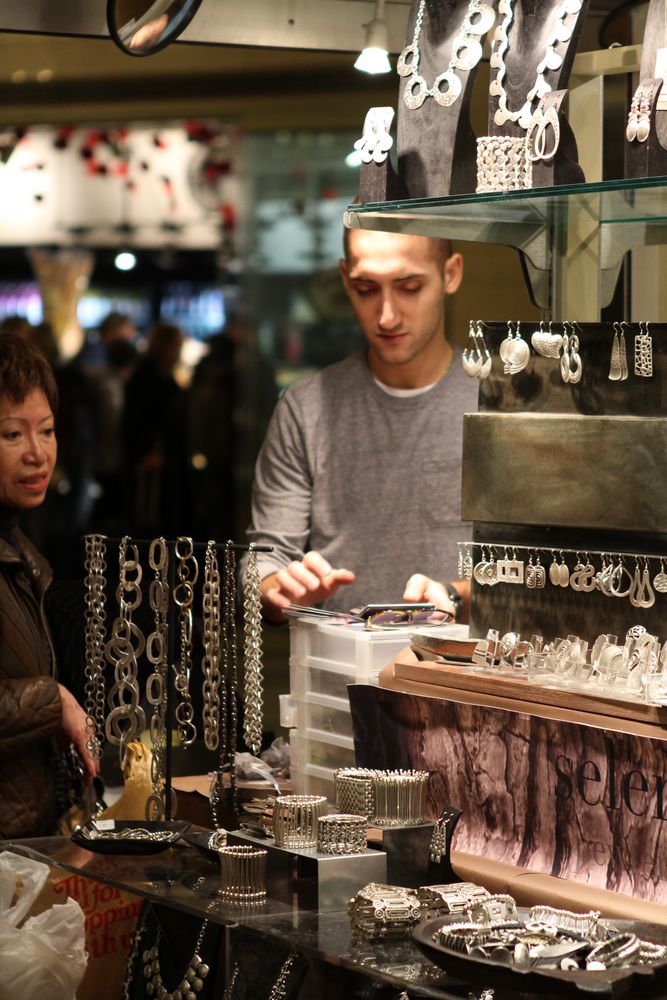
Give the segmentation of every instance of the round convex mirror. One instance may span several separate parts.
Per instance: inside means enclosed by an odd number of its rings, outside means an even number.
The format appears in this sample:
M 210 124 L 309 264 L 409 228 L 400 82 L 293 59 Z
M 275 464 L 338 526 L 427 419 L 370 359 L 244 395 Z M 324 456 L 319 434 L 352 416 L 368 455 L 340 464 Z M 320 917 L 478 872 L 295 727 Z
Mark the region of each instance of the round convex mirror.
M 143 56 L 155 53 L 176 39 L 187 26 L 203 0 L 107 0 L 107 21 L 109 32 L 113 40 L 125 53 L 136 56 Z

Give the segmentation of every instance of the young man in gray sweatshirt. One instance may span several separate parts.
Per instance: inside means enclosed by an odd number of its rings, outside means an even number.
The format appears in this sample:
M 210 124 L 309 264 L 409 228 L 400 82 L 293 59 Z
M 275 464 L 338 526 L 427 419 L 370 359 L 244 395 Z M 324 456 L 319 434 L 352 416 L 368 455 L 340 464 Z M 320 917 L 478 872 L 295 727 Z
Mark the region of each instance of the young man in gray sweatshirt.
M 248 540 L 274 548 L 259 558 L 264 614 L 268 620 L 282 621 L 284 608 L 291 603 L 342 610 L 372 602 L 429 600 L 444 610 L 453 610 L 457 591 L 466 599 L 466 582 L 446 583 L 456 577 L 457 542 L 469 536 L 460 519 L 460 479 L 463 413 L 477 409 L 477 382 L 464 374 L 457 354 L 445 338 L 445 297 L 458 289 L 464 272 L 461 254 L 451 253 L 448 241 L 427 237 L 357 230 L 345 232 L 345 259 L 339 261 L 342 279 L 368 347 L 291 386 L 278 402 L 257 461 Z

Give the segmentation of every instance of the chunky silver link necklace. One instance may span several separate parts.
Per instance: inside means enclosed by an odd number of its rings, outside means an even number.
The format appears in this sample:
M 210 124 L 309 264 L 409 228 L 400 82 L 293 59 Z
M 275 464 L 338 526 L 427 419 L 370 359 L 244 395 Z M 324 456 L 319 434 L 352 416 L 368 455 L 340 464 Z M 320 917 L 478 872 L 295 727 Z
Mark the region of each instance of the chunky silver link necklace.
M 165 539 L 161 537 L 151 540 L 149 552 L 149 564 L 154 574 L 149 590 L 149 600 L 154 619 L 154 631 L 149 634 L 146 644 L 146 656 L 153 669 L 146 681 L 146 699 L 153 709 L 149 727 L 152 747 L 151 770 L 152 794 L 146 803 L 146 819 L 159 820 L 165 815 L 164 780 L 166 771 L 167 740 L 166 691 L 168 668 L 168 619 L 169 597 L 168 572 L 169 553 Z
M 502 19 L 496 29 L 490 64 L 491 70 L 496 70 L 496 76 L 491 81 L 489 91 L 492 96 L 498 97 L 498 108 L 494 115 L 494 123 L 500 127 L 509 121 L 517 124 L 526 131 L 530 126 L 533 113 L 533 102 L 538 101 L 553 89 L 545 78 L 545 72 L 558 70 L 562 65 L 562 58 L 556 51 L 557 44 L 568 42 L 572 37 L 576 23 L 576 18 L 568 24 L 565 19 L 573 15 L 578 15 L 582 8 L 582 0 L 563 0 L 554 13 L 554 26 L 549 36 L 545 53 L 537 67 L 535 84 L 528 92 L 524 104 L 516 111 L 510 111 L 508 104 L 508 97 L 505 87 L 507 72 L 505 57 L 509 47 L 509 30 L 514 17 L 514 0 L 500 0 L 498 9 Z
M 261 600 L 261 581 L 258 566 L 257 552 L 254 543 L 250 543 L 248 561 L 245 580 L 244 615 L 244 738 L 246 744 L 257 757 L 261 749 L 263 721 L 262 633 Z
M 87 572 L 85 582 L 85 699 L 87 737 L 86 746 L 91 756 L 97 759 L 101 758 L 104 739 L 105 709 L 105 679 L 104 674 L 106 625 L 105 568 L 106 541 L 103 535 L 93 534 L 85 536 L 85 567 Z
M 414 110 L 420 107 L 429 95 L 442 107 L 449 107 L 455 103 L 462 91 L 462 82 L 456 71 L 469 72 L 480 62 L 483 50 L 480 40 L 495 24 L 495 14 L 492 6 L 479 0 L 470 0 L 460 31 L 452 43 L 451 57 L 447 69 L 438 75 L 430 88 L 419 71 L 421 54 L 419 44 L 427 0 L 420 0 L 412 41 L 400 54 L 396 70 L 401 77 L 411 77 L 404 90 L 404 102 L 409 109 Z
M 216 750 L 219 744 L 220 712 L 220 689 L 222 680 L 220 670 L 220 577 L 217 556 L 216 543 L 211 539 L 207 545 L 205 557 L 203 595 L 203 628 L 204 656 L 202 661 L 203 683 L 202 682 L 204 738 L 207 749 Z

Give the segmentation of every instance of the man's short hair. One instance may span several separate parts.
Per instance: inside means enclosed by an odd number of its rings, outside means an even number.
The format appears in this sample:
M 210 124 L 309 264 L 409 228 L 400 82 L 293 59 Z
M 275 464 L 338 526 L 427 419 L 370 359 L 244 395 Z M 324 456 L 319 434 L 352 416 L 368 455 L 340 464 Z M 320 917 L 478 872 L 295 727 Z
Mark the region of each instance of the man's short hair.
M 435 246 L 436 257 L 443 266 L 453 252 L 450 240 L 446 238 L 425 236 L 420 238 L 430 240 Z M 345 226 L 343 236 L 343 246 L 345 259 L 349 262 L 350 258 L 351 230 Z
M 55 379 L 51 367 L 40 352 L 26 339 L 16 334 L 6 333 L 0 335 L 0 398 L 6 398 L 21 404 L 34 389 L 42 389 L 53 413 L 57 411 L 58 395 Z

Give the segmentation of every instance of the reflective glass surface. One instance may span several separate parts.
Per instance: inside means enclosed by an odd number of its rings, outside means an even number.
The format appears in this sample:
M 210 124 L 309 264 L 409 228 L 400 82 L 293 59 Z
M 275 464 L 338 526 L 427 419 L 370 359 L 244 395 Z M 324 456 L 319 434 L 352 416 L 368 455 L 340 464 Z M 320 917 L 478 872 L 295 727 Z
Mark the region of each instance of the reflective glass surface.
M 0 847 L 64 869 L 83 877 L 116 887 L 163 905 L 224 925 L 239 925 L 275 941 L 280 941 L 302 953 L 310 960 L 318 959 L 408 992 L 409 996 L 447 1000 L 490 1000 L 489 989 L 494 1000 L 517 1000 L 517 991 L 496 984 L 492 971 L 473 984 L 451 976 L 430 961 L 411 940 L 380 942 L 359 941 L 352 937 L 349 916 L 343 911 L 320 913 L 269 900 L 261 907 L 253 908 L 224 905 L 216 897 L 219 881 L 218 868 L 193 847 L 176 847 L 150 857 L 96 855 L 77 847 L 65 838 L 53 837 L 6 843 Z M 641 937 L 667 944 L 667 925 L 635 924 L 623 921 L 623 930 L 635 930 Z M 666 990 L 654 991 L 647 985 L 642 987 L 642 997 L 667 1000 Z M 543 1000 L 553 994 L 521 992 L 522 1000 Z M 623 996 L 622 990 L 613 994 Z

